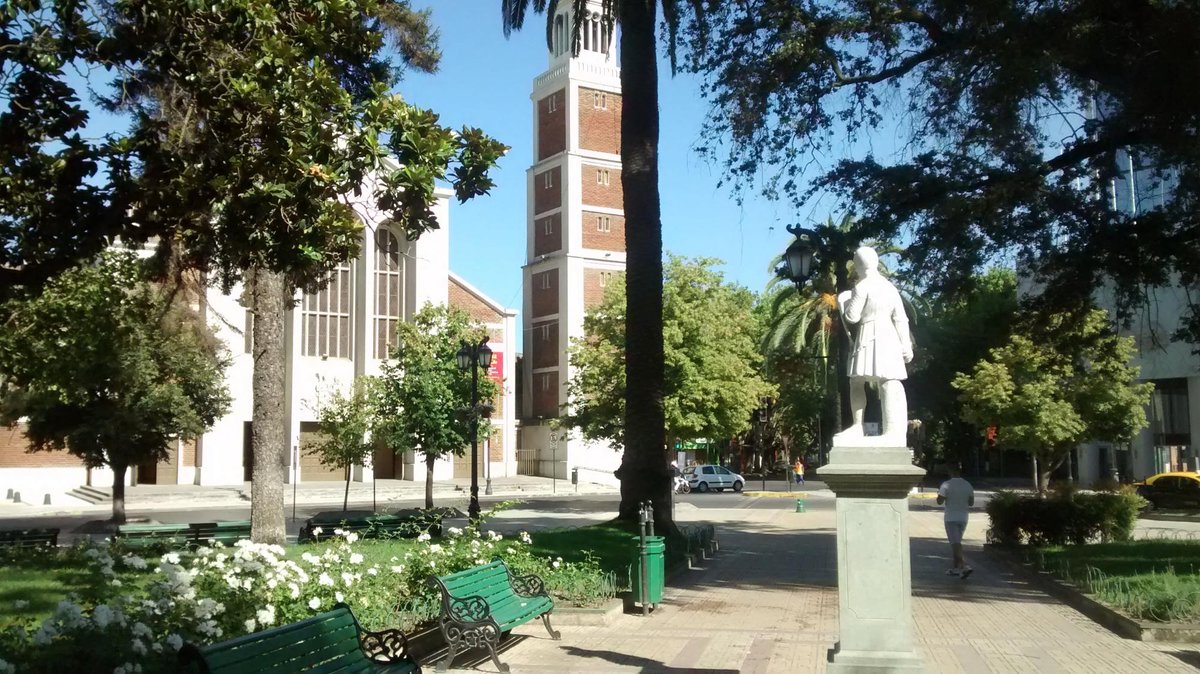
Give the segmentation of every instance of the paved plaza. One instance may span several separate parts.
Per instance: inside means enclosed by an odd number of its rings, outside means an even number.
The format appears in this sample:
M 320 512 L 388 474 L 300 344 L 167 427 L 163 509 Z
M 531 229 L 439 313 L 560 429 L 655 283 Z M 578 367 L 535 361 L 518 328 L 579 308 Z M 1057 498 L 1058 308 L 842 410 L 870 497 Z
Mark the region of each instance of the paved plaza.
M 836 551 L 834 513 L 830 508 L 811 508 L 805 513 L 753 507 L 753 496 L 724 509 L 679 507 L 679 522 L 708 521 L 718 525 L 721 551 L 700 569 L 673 577 L 663 605 L 649 620 L 636 615 L 619 615 L 606 627 L 562 626 L 563 640 L 551 641 L 538 623 L 522 626 L 502 657 L 514 672 L 736 672 L 761 674 L 824 671 L 826 654 L 837 638 Z M 968 561 L 977 571 L 967 582 L 944 575 L 949 563 L 939 511 L 915 499 L 911 519 L 914 607 L 917 640 L 930 672 L 1084 672 L 1193 672 L 1200 661 L 1196 648 L 1124 640 L 1031 586 L 983 555 L 981 547 L 987 518 L 976 512 L 968 530 Z M 491 661 L 470 664 L 475 671 L 496 672 Z

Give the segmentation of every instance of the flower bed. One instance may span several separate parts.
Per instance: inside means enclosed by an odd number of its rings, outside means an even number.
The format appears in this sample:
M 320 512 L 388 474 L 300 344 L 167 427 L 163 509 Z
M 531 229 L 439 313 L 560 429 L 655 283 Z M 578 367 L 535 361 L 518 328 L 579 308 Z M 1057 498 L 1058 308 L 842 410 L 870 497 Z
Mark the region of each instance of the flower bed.
M 0 623 L 0 673 L 86 671 L 117 673 L 175 671 L 175 653 L 185 641 L 205 644 L 295 621 L 345 600 L 368 630 L 391 627 L 409 630 L 438 616 L 437 592 L 425 584 L 428 575 L 442 575 L 485 563 L 499 555 L 517 573 L 541 574 L 549 592 L 566 605 L 597 605 L 615 595 L 614 580 L 591 559 L 571 562 L 534 555 L 528 533 L 511 539 L 495 533 L 450 528 L 444 538 L 434 540 L 425 533 L 415 541 L 359 541 L 357 535 L 333 530 L 324 542 L 291 549 L 242 541 L 230 548 L 217 544 L 188 553 L 170 552 L 153 561 L 122 551 L 118 544 L 48 553 L 72 557 L 91 578 L 89 595 L 68 595 L 43 619 L 26 617 Z

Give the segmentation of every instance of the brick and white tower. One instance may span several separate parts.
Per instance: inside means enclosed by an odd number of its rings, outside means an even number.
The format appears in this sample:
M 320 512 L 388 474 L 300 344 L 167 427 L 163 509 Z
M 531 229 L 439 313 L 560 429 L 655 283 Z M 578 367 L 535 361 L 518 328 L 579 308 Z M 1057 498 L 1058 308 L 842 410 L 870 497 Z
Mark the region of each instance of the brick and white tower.
M 611 473 L 619 464 L 620 455 L 608 447 L 585 443 L 573 432 L 566 441 L 551 442 L 550 420 L 561 414 L 572 369 L 566 355 L 571 338 L 582 337 L 584 312 L 601 300 L 608 281 L 625 270 L 625 246 L 620 147 L 621 93 L 615 41 L 601 20 L 601 1 L 589 1 L 581 29 L 580 54 L 571 55 L 571 2 L 561 2 L 554 20 L 548 70 L 534 79 L 533 104 L 534 159 L 528 173 L 527 252 L 523 281 L 524 387 L 522 447 L 529 451 L 536 450 L 536 473 L 567 479 L 572 469 L 579 468 L 581 481 L 616 482 Z

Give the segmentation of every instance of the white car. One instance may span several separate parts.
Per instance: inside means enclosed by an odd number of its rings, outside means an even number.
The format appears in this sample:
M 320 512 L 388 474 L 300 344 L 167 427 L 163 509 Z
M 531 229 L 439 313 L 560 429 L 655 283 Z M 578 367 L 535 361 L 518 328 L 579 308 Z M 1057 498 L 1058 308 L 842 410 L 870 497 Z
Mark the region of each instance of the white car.
M 682 475 L 693 491 L 706 492 L 710 490 L 722 491 L 728 488 L 740 493 L 745 485 L 745 479 L 740 475 L 720 466 L 714 465 L 697 465 L 685 468 Z

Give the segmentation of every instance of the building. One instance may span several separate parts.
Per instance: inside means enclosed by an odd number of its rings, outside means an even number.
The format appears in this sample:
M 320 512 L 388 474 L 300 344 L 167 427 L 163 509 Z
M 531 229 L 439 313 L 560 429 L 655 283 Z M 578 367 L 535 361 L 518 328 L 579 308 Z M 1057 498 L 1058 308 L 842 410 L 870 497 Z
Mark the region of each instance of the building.
M 492 418 L 493 432 L 483 451 L 489 460 L 480 462 L 480 475 L 506 476 L 516 474 L 515 371 L 515 311 L 500 306 L 449 269 L 449 190 L 439 189 L 434 211 L 441 226 L 410 243 L 372 205 L 361 199 L 351 203 L 364 224 L 362 251 L 358 258 L 334 270 L 327 286 L 315 294 L 297 293 L 295 308 L 288 312 L 284 338 L 288 341 L 286 376 L 288 433 L 289 482 L 345 481 L 345 471 L 327 469 L 301 448 L 316 431 L 316 392 L 330 388 L 347 389 L 356 376 L 379 374 L 399 322 L 407 320 L 426 303 L 449 304 L 464 309 L 489 329 L 494 357 L 490 375 L 502 381 L 503 395 Z M 216 485 L 240 485 L 250 480 L 253 466 L 250 445 L 253 360 L 251 354 L 251 313 L 244 304 L 240 285 L 227 294 L 209 288 L 202 303 L 209 321 L 233 358 L 225 378 L 233 398 L 231 410 L 198 440 L 173 447 L 169 461 L 132 470 L 131 478 L 141 483 Z M 89 470 L 67 452 L 29 454 L 19 427 L 0 430 L 0 492 L 21 491 L 23 500 L 35 503 L 81 485 L 111 486 L 111 471 L 100 469 Z M 397 455 L 381 446 L 370 465 L 353 467 L 351 479 L 362 482 L 383 479 L 424 480 L 424 458 L 418 454 Z M 438 461 L 434 479 L 471 476 L 469 456 Z
M 573 22 L 571 3 L 561 3 L 553 20 L 548 69 L 534 79 L 532 92 L 534 149 L 533 165 L 528 169 L 527 259 L 523 269 L 523 336 L 521 462 L 523 472 L 566 479 L 577 469 L 581 480 L 616 484 L 612 471 L 619 466 L 620 454 L 604 443 L 589 443 L 573 434 L 563 434 L 555 420 L 569 402 L 565 387 L 573 371 L 567 355 L 571 340 L 582 337 L 584 313 L 602 299 L 607 282 L 625 270 L 623 201 L 620 152 L 621 90 L 613 37 L 601 19 L 602 1 L 589 0 L 581 25 L 580 54 L 573 56 L 570 39 Z

